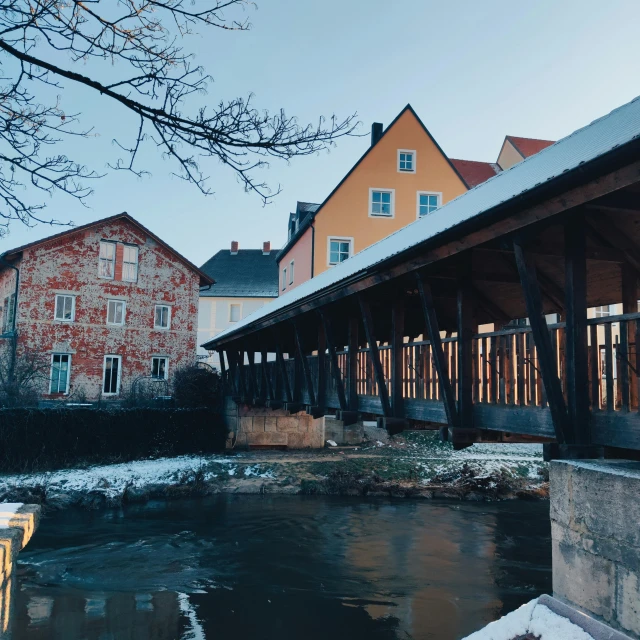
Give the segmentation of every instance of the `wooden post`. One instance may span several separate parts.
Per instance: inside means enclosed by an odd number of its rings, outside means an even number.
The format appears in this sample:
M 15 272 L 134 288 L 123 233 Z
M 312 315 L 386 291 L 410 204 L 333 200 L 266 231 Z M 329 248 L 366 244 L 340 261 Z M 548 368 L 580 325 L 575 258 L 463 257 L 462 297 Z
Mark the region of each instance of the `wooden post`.
M 551 341 L 542 305 L 540 290 L 538 284 L 535 265 L 525 253 L 519 241 L 514 239 L 513 243 L 514 253 L 524 295 L 527 312 L 531 325 L 532 332 L 538 355 L 538 363 L 551 413 L 557 440 L 559 444 L 565 444 L 568 427 L 568 419 L 566 406 L 559 380 L 555 369 Z
M 310 405 L 315 406 L 316 403 L 312 377 L 308 362 L 303 350 L 298 323 L 294 321 L 294 331 L 297 354 L 300 361 L 306 384 L 308 396 L 310 401 Z
M 291 403 L 293 402 L 293 400 L 289 378 L 284 360 L 279 337 L 274 331 L 274 335 L 276 343 L 276 357 L 277 365 L 280 371 L 283 385 L 284 386 L 286 402 Z
M 262 350 L 261 353 L 262 378 L 261 395 L 262 399 L 269 400 L 273 400 L 275 399 L 272 391 L 270 373 L 268 365 L 268 355 L 266 350 Z
M 404 305 L 404 300 L 398 296 L 393 302 L 392 307 L 391 366 L 391 407 L 394 417 L 401 419 L 404 415 L 403 373 L 404 375 L 403 358 L 404 341 L 403 343 L 405 310 Z
M 225 363 L 224 358 L 224 351 L 220 350 L 218 351 L 219 357 L 222 383 L 223 395 L 225 392 L 225 388 L 227 383 L 227 379 Z
M 319 321 L 318 326 L 318 369 L 317 392 L 317 404 L 320 410 L 326 410 L 326 341 L 323 323 Z
M 249 399 L 253 402 L 257 398 L 259 394 L 257 382 L 257 378 L 255 368 L 255 351 L 247 351 L 248 364 L 250 387 Z
M 587 307 L 586 258 L 585 229 L 582 217 L 577 215 L 570 217 L 564 228 L 565 244 L 565 299 L 566 321 L 566 376 L 568 412 L 570 430 L 566 435 L 566 441 L 573 444 L 588 445 L 591 440 L 589 420 L 588 383 L 588 368 Z
M 451 428 L 458 426 L 458 415 L 453 390 L 450 383 L 436 315 L 430 285 L 420 273 L 416 273 L 416 280 L 423 310 L 427 332 L 431 345 L 433 360 L 440 386 L 441 397 L 443 401 L 448 423 Z
M 338 362 L 330 319 L 324 311 L 319 311 L 324 329 L 324 335 L 330 359 L 331 369 L 336 385 L 340 407 L 341 410 L 347 410 L 347 404 L 343 380 Z
M 351 315 L 348 321 L 348 339 L 347 372 L 348 394 L 347 403 L 350 411 L 358 411 L 358 393 L 357 384 L 358 376 L 359 322 L 357 316 Z
M 363 296 L 359 294 L 358 299 L 361 310 L 366 337 L 369 348 L 369 352 L 373 367 L 378 389 L 378 394 L 381 400 L 384 417 L 391 417 L 391 410 L 388 391 L 380 359 L 378 345 L 376 340 L 372 316 L 369 305 Z
M 472 342 L 474 331 L 474 305 L 471 266 L 471 253 L 467 251 L 466 259 L 458 266 L 457 283 L 457 330 L 458 338 L 457 342 L 458 364 L 458 422 L 460 427 L 469 429 L 473 427 L 473 373 Z
M 247 401 L 247 395 L 246 380 L 244 368 L 244 351 L 240 349 L 239 353 L 234 351 L 234 353 L 237 357 L 237 369 L 239 374 L 238 379 L 239 390 L 240 394 L 243 399 L 243 403 Z
M 635 338 L 635 323 L 630 321 L 627 324 L 627 352 L 626 356 L 628 360 L 633 366 L 627 368 L 629 372 L 629 402 L 631 411 L 637 408 L 639 404 L 638 391 L 638 376 L 635 370 L 635 356 L 638 351 L 638 345 Z M 623 314 L 634 313 L 638 311 L 638 287 L 637 272 L 627 263 L 623 263 L 621 276 L 622 278 L 622 296 Z

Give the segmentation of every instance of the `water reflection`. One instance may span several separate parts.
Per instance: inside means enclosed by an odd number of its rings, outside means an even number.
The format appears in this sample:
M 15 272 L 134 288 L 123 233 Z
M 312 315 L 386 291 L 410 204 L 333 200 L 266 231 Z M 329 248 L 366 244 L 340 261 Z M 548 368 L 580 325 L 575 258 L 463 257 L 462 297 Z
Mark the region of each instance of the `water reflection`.
M 62 513 L 46 519 L 20 559 L 9 631 L 11 640 L 35 639 L 100 640 L 308 639 L 452 639 L 461 637 L 551 587 L 548 505 L 541 503 L 474 504 L 289 497 L 266 498 L 233 496 L 199 501 L 151 505 L 101 513 Z

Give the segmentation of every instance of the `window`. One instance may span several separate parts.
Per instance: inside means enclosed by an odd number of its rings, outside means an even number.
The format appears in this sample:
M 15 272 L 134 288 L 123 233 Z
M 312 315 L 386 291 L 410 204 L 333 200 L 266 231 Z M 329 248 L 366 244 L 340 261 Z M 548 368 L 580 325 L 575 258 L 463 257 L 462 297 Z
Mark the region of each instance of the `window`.
M 71 355 L 67 354 L 52 354 L 52 359 L 50 381 L 50 394 L 68 394 L 69 390 L 70 373 Z
M 289 285 L 292 285 L 294 282 L 294 262 L 293 259 L 290 263 L 289 283 Z
M 241 318 L 241 305 L 232 303 L 230 306 L 229 318 L 229 322 L 238 322 Z
M 10 331 L 13 329 L 13 325 L 15 313 L 15 294 L 12 294 L 4 298 L 3 313 L 2 332 L 5 333 Z
M 398 172 L 404 172 L 415 173 L 416 169 L 415 163 L 416 157 L 416 152 L 408 150 L 398 150 Z
M 126 304 L 124 301 L 114 300 L 108 300 L 107 317 L 107 324 L 114 325 L 124 325 L 125 321 Z
M 351 249 L 353 240 L 350 238 L 328 238 L 328 265 L 336 265 L 348 259 L 351 255 L 352 251 Z
M 370 207 L 369 212 L 370 216 L 379 217 L 394 217 L 394 190 L 386 190 L 370 189 Z
M 162 329 L 170 329 L 171 307 L 167 305 L 155 305 L 155 316 L 154 327 Z
M 168 357 L 153 357 L 152 362 L 151 375 L 155 378 L 166 380 L 168 379 Z
M 604 305 L 606 306 L 601 306 L 595 307 L 595 317 L 598 318 L 605 317 L 609 317 L 611 314 L 611 309 L 610 305 Z
M 287 268 L 285 267 L 282 272 L 282 290 L 284 290 L 286 289 L 287 277 Z
M 440 199 L 441 195 L 438 193 L 418 192 L 417 200 L 418 218 L 422 217 L 431 213 L 437 209 L 440 205 Z
M 138 247 L 128 245 L 124 245 L 123 258 L 123 262 L 122 281 L 136 282 L 138 273 Z
M 100 241 L 99 262 L 99 277 L 104 278 L 113 279 L 115 270 L 115 250 L 116 246 L 114 242 Z
M 121 356 L 113 355 L 108 355 L 104 357 L 103 380 L 103 395 L 118 395 L 120 388 L 121 364 Z
M 58 294 L 55 298 L 55 320 L 66 322 L 73 322 L 75 318 L 75 296 L 71 295 L 64 295 Z

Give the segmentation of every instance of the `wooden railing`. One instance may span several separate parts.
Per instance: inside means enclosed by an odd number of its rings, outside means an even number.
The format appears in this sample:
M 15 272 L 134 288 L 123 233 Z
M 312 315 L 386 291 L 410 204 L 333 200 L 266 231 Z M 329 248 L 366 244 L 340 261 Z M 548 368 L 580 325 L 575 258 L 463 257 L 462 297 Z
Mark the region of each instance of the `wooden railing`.
M 497 418 L 496 409 L 502 407 L 516 410 L 505 415 L 520 417 L 527 415 L 526 410 L 531 409 L 538 422 L 528 432 L 553 433 L 535 345 L 530 327 L 525 325 L 477 335 L 472 338 L 473 370 L 473 402 L 484 428 L 508 427 L 508 422 Z M 636 346 L 640 343 L 640 312 L 622 315 L 588 319 L 588 356 L 589 386 L 586 390 L 593 414 L 620 414 L 640 411 L 638 399 L 640 395 L 640 355 Z M 402 366 L 402 394 L 407 406 L 407 417 L 446 423 L 445 415 L 442 410 L 441 391 L 434 363 L 433 346 L 427 341 L 404 342 Z M 242 375 L 246 395 L 287 402 L 286 390 L 277 361 L 254 365 L 255 382 L 248 366 L 240 367 L 235 376 Z M 368 349 L 360 349 L 357 354 L 356 379 L 358 410 L 381 414 L 380 395 Z M 566 399 L 566 340 L 564 322 L 548 326 L 554 357 L 555 369 Z M 283 362 L 292 396 L 303 404 L 311 404 L 302 370 L 297 373 L 295 358 L 284 358 Z M 446 337 L 441 341 L 449 379 L 457 400 L 458 353 L 456 337 Z M 330 358 L 324 357 L 325 407 L 340 409 L 338 383 L 332 373 Z M 392 382 L 392 348 L 388 345 L 379 345 L 379 354 L 387 391 L 391 396 Z M 340 378 L 346 393 L 348 385 L 348 350 L 337 351 Z M 316 386 L 319 376 L 317 355 L 306 356 L 313 381 Z M 264 380 L 263 368 L 269 383 Z M 236 379 L 236 390 L 241 387 Z

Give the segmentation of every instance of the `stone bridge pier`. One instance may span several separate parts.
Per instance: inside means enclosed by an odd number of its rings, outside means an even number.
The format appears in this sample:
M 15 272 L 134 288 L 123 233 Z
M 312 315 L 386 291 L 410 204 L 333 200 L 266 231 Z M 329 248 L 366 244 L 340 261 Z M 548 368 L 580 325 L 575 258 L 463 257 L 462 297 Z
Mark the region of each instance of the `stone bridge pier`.
M 580 461 L 555 461 L 551 463 L 550 476 L 554 597 L 636 639 L 640 639 L 640 462 L 621 460 L 584 460 Z

